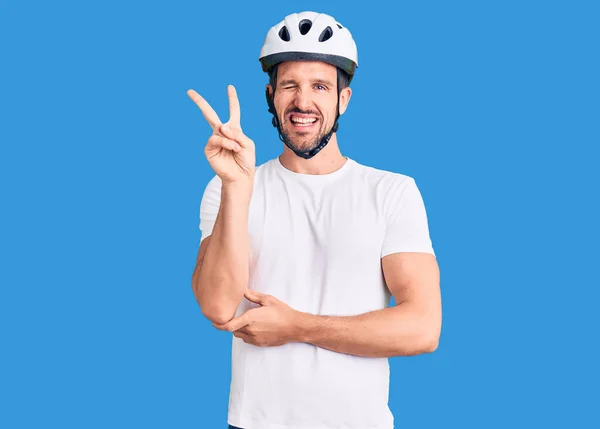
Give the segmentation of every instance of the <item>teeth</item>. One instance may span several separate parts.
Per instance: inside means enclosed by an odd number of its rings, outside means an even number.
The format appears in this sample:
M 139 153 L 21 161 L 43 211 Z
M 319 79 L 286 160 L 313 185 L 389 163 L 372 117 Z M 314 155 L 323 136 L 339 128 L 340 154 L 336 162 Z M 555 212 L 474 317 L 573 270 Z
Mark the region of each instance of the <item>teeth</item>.
M 292 116 L 291 119 L 291 121 L 295 123 L 308 124 L 316 122 L 316 118 L 303 118 Z

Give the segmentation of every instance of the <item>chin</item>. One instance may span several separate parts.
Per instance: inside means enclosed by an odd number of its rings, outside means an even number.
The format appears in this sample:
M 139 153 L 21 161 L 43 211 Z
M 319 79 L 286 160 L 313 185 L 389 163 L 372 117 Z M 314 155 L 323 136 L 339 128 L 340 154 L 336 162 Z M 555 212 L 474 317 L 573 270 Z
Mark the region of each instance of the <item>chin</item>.
M 296 150 L 303 151 L 309 151 L 315 149 L 319 144 L 321 139 L 325 134 L 321 128 L 317 129 L 311 129 L 303 130 L 293 126 L 288 123 L 283 128 L 284 136 L 285 140 Z
M 314 144 L 301 144 L 299 145 L 292 141 L 291 144 L 296 150 L 303 151 L 308 151 L 313 149 L 317 146 Z
M 318 144 L 318 142 L 313 138 L 308 140 L 295 138 L 287 138 L 288 143 L 297 150 L 304 151 L 306 151 L 314 149 Z

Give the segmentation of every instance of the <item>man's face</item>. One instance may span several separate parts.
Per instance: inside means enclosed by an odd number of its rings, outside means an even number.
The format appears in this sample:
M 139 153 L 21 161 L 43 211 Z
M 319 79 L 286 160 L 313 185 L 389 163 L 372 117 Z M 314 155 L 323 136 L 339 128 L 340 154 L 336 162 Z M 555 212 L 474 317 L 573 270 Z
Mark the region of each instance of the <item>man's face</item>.
M 322 137 L 330 131 L 334 123 L 337 111 L 337 68 L 324 62 L 290 61 L 281 63 L 278 68 L 276 89 L 274 103 L 281 126 L 282 136 L 291 146 L 298 150 L 305 151 L 314 149 L 319 143 Z M 342 92 L 340 99 L 340 115 L 344 112 L 351 92 L 349 88 L 345 88 Z

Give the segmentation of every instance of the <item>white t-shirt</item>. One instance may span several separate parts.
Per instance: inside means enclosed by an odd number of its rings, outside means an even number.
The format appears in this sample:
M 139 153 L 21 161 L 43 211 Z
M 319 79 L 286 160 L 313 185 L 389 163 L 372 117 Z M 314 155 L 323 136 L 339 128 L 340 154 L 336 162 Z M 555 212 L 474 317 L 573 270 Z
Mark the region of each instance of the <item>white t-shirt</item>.
M 423 199 L 412 177 L 364 166 L 349 158 L 340 169 L 330 174 L 320 175 L 299 174 L 285 168 L 277 157 L 257 167 L 249 210 L 250 260 L 249 288 L 272 295 L 297 310 L 317 315 L 340 316 L 356 315 L 388 307 L 391 295 L 385 283 L 380 258 L 396 252 L 422 252 L 434 254 Z M 246 429 L 392 429 L 394 418 L 388 406 L 389 367 L 387 358 L 370 358 L 334 352 L 310 344 L 292 343 L 276 347 L 255 347 L 233 336 L 232 351 L 232 372 L 228 418 L 228 424 Z M 206 186 L 200 208 L 201 241 L 211 234 L 220 204 L 221 182 L 217 175 Z M 237 311 L 237 316 L 257 306 L 244 298 Z

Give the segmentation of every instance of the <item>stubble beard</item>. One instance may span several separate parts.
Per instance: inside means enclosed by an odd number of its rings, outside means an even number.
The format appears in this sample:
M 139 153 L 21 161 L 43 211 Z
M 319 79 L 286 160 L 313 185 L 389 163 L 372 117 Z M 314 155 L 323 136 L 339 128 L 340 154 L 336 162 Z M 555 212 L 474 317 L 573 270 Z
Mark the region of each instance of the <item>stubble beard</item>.
M 288 119 L 285 121 L 281 131 L 282 136 L 285 143 L 298 151 L 307 152 L 311 151 L 318 147 L 322 139 L 329 132 L 325 130 L 324 122 L 322 116 L 319 116 L 319 120 L 320 124 L 318 132 L 312 138 L 309 136 L 310 132 L 300 132 L 288 133 L 285 128 L 293 126 Z

